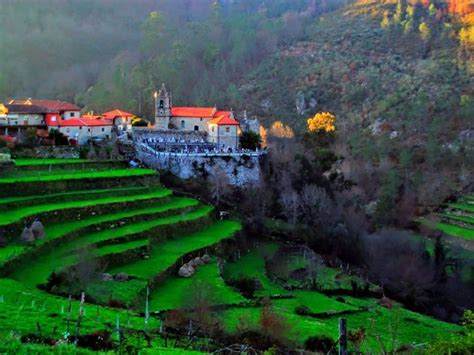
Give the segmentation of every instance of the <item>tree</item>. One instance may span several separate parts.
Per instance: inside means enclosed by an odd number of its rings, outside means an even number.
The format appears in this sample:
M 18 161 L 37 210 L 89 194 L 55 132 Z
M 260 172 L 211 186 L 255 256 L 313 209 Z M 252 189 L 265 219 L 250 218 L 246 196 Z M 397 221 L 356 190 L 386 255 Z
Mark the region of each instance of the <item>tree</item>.
M 263 307 L 260 317 L 259 324 L 264 337 L 267 339 L 271 338 L 271 339 L 280 343 L 285 343 L 287 340 L 285 334 L 288 328 L 290 329 L 283 318 L 274 311 L 269 300 Z
M 326 112 L 321 112 L 316 114 L 313 118 L 308 118 L 307 123 L 308 131 L 314 133 L 322 131 L 327 133 L 334 132 L 336 129 L 335 125 L 336 117 L 332 113 Z
M 300 214 L 300 205 L 301 207 L 300 197 L 296 191 L 289 186 L 286 190 L 282 192 L 280 199 L 280 203 L 283 209 L 283 212 L 287 219 L 291 222 L 294 227 Z
M 390 17 L 388 12 L 385 12 L 384 15 L 383 20 L 382 18 L 381 25 L 382 29 L 388 29 L 391 25 Z
M 404 14 L 402 0 L 398 0 L 397 4 L 396 11 L 393 17 L 394 23 L 399 24 L 403 21 L 403 18 Z
M 288 126 L 284 124 L 280 121 L 275 121 L 272 125 L 270 129 L 270 133 L 273 137 L 280 138 L 288 138 L 286 139 L 294 138 L 294 133 L 292 129 Z
M 248 131 L 242 133 L 239 139 L 241 148 L 246 149 L 253 150 L 260 149 L 261 147 L 262 139 L 260 135 L 252 131 Z
M 430 39 L 431 33 L 429 26 L 426 22 L 422 22 L 419 26 L 419 30 L 421 39 L 426 43 Z
M 216 166 L 214 170 L 214 174 L 210 175 L 209 178 L 211 196 L 217 206 L 220 206 L 222 199 L 226 197 L 231 191 L 230 183 L 229 178 L 224 170 L 220 166 Z

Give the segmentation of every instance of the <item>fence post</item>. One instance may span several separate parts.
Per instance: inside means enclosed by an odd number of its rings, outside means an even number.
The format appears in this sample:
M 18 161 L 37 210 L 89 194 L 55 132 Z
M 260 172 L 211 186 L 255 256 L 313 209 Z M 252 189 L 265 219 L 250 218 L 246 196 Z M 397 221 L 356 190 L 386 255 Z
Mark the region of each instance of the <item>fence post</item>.
M 340 318 L 339 321 L 339 355 L 346 355 L 348 354 L 347 345 L 347 336 L 346 319 L 344 318 Z

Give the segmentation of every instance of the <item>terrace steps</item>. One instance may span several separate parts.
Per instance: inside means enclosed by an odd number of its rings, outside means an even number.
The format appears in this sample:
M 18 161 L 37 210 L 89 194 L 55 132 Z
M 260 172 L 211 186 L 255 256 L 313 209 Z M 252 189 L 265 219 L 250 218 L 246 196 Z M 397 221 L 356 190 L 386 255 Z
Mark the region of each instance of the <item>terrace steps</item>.
M 453 203 L 446 204 L 440 212 L 434 214 L 432 218 L 427 218 L 420 220 L 421 223 L 430 228 L 439 230 L 455 239 L 447 238 L 453 243 L 462 245 L 462 246 L 471 250 L 474 248 L 474 200 L 472 195 L 468 195 Z
M 50 225 L 45 228 L 47 238 L 37 241 L 34 246 L 36 250 L 42 247 L 53 247 L 59 242 L 64 242 L 74 238 L 79 238 L 83 235 L 88 233 L 95 232 L 102 229 L 113 228 L 117 225 L 136 223 L 142 220 L 158 218 L 170 214 L 188 212 L 196 208 L 199 203 L 195 199 L 171 197 L 167 202 L 158 201 L 153 205 L 139 209 L 132 209 L 114 213 L 102 215 L 95 215 L 87 218 Z M 15 258 L 31 251 L 33 247 L 23 245 L 10 244 L 7 247 L 0 249 L 0 267 Z
M 67 201 L 72 199 L 76 201 L 91 199 L 92 197 L 97 198 L 102 198 L 112 196 L 125 196 L 140 193 L 144 193 L 150 190 L 148 187 L 130 187 L 110 189 L 88 190 L 82 190 L 49 194 L 47 195 L 38 195 L 18 197 L 4 198 L 0 199 L 0 211 L 21 208 L 31 206 L 40 205 L 45 203 L 49 203 L 53 200 L 57 202 Z
M 191 222 L 195 223 L 204 218 L 208 218 L 212 208 L 204 206 L 196 210 L 182 215 L 175 215 L 158 219 L 153 221 L 118 227 L 112 230 L 107 229 L 99 232 L 89 234 L 62 244 L 46 253 L 43 253 L 39 259 L 29 261 L 27 265 L 23 264 L 14 270 L 11 275 L 14 278 L 32 286 L 45 283 L 51 273 L 68 266 L 71 266 L 78 262 L 76 251 L 83 249 L 98 246 L 102 243 L 118 242 L 120 240 L 126 242 L 134 240 L 143 239 L 145 233 L 153 236 L 159 233 L 161 228 L 183 222 Z M 30 269 L 34 269 L 36 273 L 31 273 Z

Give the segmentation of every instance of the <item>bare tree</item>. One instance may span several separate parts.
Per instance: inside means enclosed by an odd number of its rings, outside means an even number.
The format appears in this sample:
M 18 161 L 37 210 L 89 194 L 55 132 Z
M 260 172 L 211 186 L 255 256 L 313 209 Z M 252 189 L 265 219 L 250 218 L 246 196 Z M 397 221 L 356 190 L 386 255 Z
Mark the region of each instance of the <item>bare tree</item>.
M 293 226 L 295 226 L 297 221 L 300 214 L 300 208 L 301 206 L 300 197 L 296 191 L 292 187 L 287 187 L 287 189 L 281 193 L 281 196 L 279 201 L 282 207 L 285 217 L 290 221 Z
M 214 174 L 210 175 L 209 179 L 210 185 L 211 196 L 217 206 L 219 206 L 222 200 L 231 192 L 231 188 L 229 178 L 224 170 L 220 166 L 216 166 L 214 170 Z

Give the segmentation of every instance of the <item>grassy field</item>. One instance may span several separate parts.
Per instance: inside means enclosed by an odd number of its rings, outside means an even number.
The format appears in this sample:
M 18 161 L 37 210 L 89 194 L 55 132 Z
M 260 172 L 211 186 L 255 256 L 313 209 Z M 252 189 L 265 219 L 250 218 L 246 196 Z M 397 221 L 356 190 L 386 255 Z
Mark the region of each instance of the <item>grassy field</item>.
M 465 203 L 452 203 L 447 205 L 450 206 L 448 207 L 455 209 L 457 209 L 470 212 L 474 212 L 474 206 L 473 204 Z
M 431 229 L 438 230 L 452 237 L 464 239 L 464 240 L 469 242 L 474 240 L 474 218 L 471 216 L 474 212 L 474 204 L 470 202 L 472 199 L 472 194 L 461 198 L 455 203 L 450 203 L 446 205 L 444 211 L 441 212 L 434 215 L 434 218 L 430 219 L 430 217 L 423 218 L 418 221 Z M 442 221 L 438 221 L 441 217 Z
M 79 220 L 56 224 L 45 228 L 49 240 L 58 238 L 79 229 L 107 222 L 119 221 L 124 222 L 129 218 L 145 215 L 153 215 L 165 212 L 182 209 L 184 208 L 197 206 L 200 203 L 196 200 L 187 198 L 171 198 L 169 202 L 164 203 L 159 201 L 155 204 L 145 208 L 125 210 L 126 211 L 109 214 L 92 216 Z
M 0 184 L 28 182 L 45 182 L 49 181 L 72 180 L 88 179 L 109 178 L 132 177 L 140 176 L 155 175 L 156 171 L 149 169 L 113 169 L 115 170 L 85 171 L 63 172 L 57 172 L 53 173 L 47 172 L 43 174 L 38 173 L 34 176 L 33 176 L 0 177 Z
M 13 160 L 15 161 L 15 165 L 19 166 L 36 165 L 52 165 L 65 164 L 86 163 L 91 162 L 93 161 L 82 159 L 29 159 L 20 158 Z
M 56 339 L 62 338 L 67 328 L 67 299 L 39 290 L 37 286 L 46 283 L 52 273 L 90 259 L 80 259 L 78 250 L 87 250 L 86 258 L 100 258 L 114 266 L 100 269 L 85 287 L 87 298 L 82 333 L 89 333 L 96 330 L 107 330 L 115 334 L 117 319 L 125 330 L 159 329 L 159 320 L 152 318 L 146 326 L 144 318 L 134 311 L 144 311 L 146 285 L 151 285 L 150 311 L 155 312 L 193 307 L 199 299 L 213 305 L 224 306 L 216 312 L 227 332 L 235 332 L 242 323 L 258 330 L 263 298 L 273 297 L 271 308 L 284 319 L 286 335 L 291 343 L 300 348 L 308 337 L 318 334 L 337 338 L 338 320 L 343 311 L 348 321 L 349 331 L 364 327 L 368 336 L 361 351 L 377 353 L 383 351 L 383 345 L 392 350 L 404 344 L 417 344 L 458 331 L 458 326 L 446 323 L 397 307 L 391 310 L 381 307 L 376 299 L 359 299 L 351 297 L 351 281 L 360 281 L 338 269 L 319 266 L 316 275 L 319 291 L 285 289 L 293 280 L 296 287 L 304 284 L 292 277 L 292 272 L 309 268 L 308 260 L 300 255 L 286 255 L 277 243 L 259 243 L 248 252 L 232 254 L 224 265 L 222 275 L 213 251 L 220 252 L 228 248 L 212 248 L 226 239 L 234 237 L 241 228 L 239 221 L 230 220 L 212 221 L 213 207 L 204 205 L 195 199 L 174 197 L 171 192 L 157 184 L 145 187 L 130 187 L 126 184 L 116 189 L 77 191 L 59 191 L 43 196 L 8 196 L 0 202 L 0 206 L 6 206 L 0 214 L 0 227 L 20 222 L 32 216 L 78 208 L 87 208 L 87 214 L 64 218 L 58 222 L 45 223 L 47 238 L 29 246 L 10 244 L 0 250 L 0 269 L 5 261 L 17 257 L 15 266 L 6 278 L 0 278 L 0 350 L 30 353 L 47 353 L 52 349 L 39 345 L 18 345 L 13 338 L 8 349 L 1 343 L 2 339 L 37 332 L 40 326 L 42 335 Z M 41 176 L 43 185 L 57 180 L 100 178 L 105 177 L 126 178 L 137 172 L 137 176 L 156 174 L 148 170 L 113 169 L 71 174 L 53 169 L 59 162 L 51 163 L 52 169 Z M 213 257 L 211 263 L 199 267 L 191 278 L 179 278 L 174 271 L 185 259 L 186 255 L 198 251 L 209 251 Z M 247 299 L 228 282 L 242 277 L 256 280 L 258 285 L 254 300 Z M 164 348 L 164 339 L 155 335 L 152 340 L 153 349 L 146 349 L 144 337 L 137 337 L 145 353 L 194 353 L 181 350 Z M 126 281 L 100 281 L 104 269 L 113 275 L 124 273 L 131 277 Z M 78 312 L 78 303 L 75 299 L 72 303 L 71 329 L 75 330 Z M 56 294 L 69 294 L 68 283 L 61 283 L 52 291 Z M 270 259 L 276 255 L 283 268 L 278 272 L 271 267 Z M 22 263 L 21 254 L 39 248 L 36 254 L 29 254 Z M 295 310 L 304 306 L 309 315 L 298 315 Z M 121 210 L 116 207 L 120 203 L 129 203 Z M 71 353 L 71 348 L 63 347 L 64 353 Z M 26 182 L 31 176 L 18 176 Z M 334 289 L 338 290 L 337 296 L 331 296 Z M 103 305 L 113 305 L 120 308 L 110 308 Z M 90 353 L 81 349 L 80 353 Z
M 152 246 L 152 248 L 149 259 L 141 260 L 119 267 L 110 270 L 108 271 L 115 274 L 121 272 L 137 277 L 145 279 L 149 279 L 164 271 L 176 263 L 181 256 L 193 251 L 205 248 L 205 247 L 214 245 L 222 240 L 230 237 L 240 229 L 240 223 L 233 221 L 219 221 L 199 232 L 185 236 L 179 236 L 174 239 L 168 240 Z
M 156 219 L 156 220 L 118 227 L 112 230 L 108 229 L 93 233 L 86 234 L 78 239 L 61 245 L 47 253 L 43 254 L 40 259 L 34 260 L 30 260 L 28 264 L 14 271 L 12 275 L 13 278 L 19 280 L 25 284 L 33 287 L 46 282 L 48 277 L 52 272 L 74 264 L 78 262 L 77 256 L 75 250 L 91 247 L 98 243 L 113 240 L 117 241 L 135 234 L 145 232 L 161 226 L 175 224 L 180 222 L 197 220 L 208 215 L 213 209 L 208 206 L 204 206 L 189 213 L 181 215 L 174 215 Z M 30 272 L 32 268 L 36 271 L 34 273 Z M 113 247 L 120 248 L 119 244 Z
M 153 192 L 149 192 L 142 194 L 137 194 L 129 196 L 119 196 L 96 199 L 63 202 L 55 203 L 51 203 L 25 207 L 2 212 L 0 216 L 0 226 L 17 222 L 24 218 L 48 212 L 76 208 L 82 208 L 90 206 L 105 205 L 145 200 L 161 198 L 172 195 L 172 192 L 167 189 L 159 188 Z
M 264 244 L 248 253 L 244 255 L 236 262 L 226 263 L 224 270 L 224 279 L 238 279 L 242 277 L 257 279 L 261 286 L 261 288 L 256 293 L 257 296 L 269 296 L 274 295 L 287 294 L 287 292 L 279 286 L 272 282 L 268 277 L 265 270 L 265 257 L 270 257 L 277 251 L 278 247 L 276 244 L 268 243 L 269 244 Z
M 168 278 L 151 293 L 150 302 L 150 309 L 155 312 L 164 310 L 168 310 L 193 307 L 193 294 L 199 293 L 208 300 L 209 303 L 214 305 L 225 304 L 237 304 L 245 301 L 245 298 L 237 291 L 226 285 L 220 275 L 218 267 L 216 263 L 217 259 L 213 259 L 211 263 L 198 268 L 192 278 L 182 278 L 174 276 Z
M 34 204 L 39 204 L 44 203 L 44 200 L 48 200 L 62 198 L 76 198 L 82 196 L 109 194 L 119 195 L 123 193 L 129 193 L 145 191 L 149 188 L 146 187 L 126 187 L 122 188 L 108 189 L 86 190 L 74 191 L 57 193 L 49 194 L 45 196 L 44 194 L 40 195 L 26 196 L 3 198 L 0 201 L 0 206 L 15 203 L 30 202 L 32 201 L 37 203 Z

